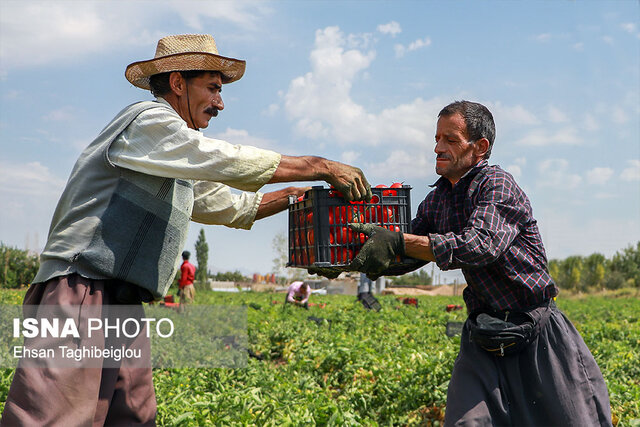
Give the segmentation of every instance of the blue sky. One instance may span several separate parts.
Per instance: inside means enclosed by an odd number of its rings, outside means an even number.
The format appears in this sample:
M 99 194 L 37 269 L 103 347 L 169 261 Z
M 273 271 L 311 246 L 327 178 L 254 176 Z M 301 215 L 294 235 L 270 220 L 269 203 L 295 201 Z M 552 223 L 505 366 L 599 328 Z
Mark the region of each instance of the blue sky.
M 437 112 L 456 98 L 483 102 L 494 114 L 498 133 L 490 161 L 510 171 L 529 195 L 550 259 L 599 252 L 609 256 L 640 239 L 640 7 L 638 1 L 541 1 L 519 2 L 493 1 L 256 1 L 1 1 L 0 8 L 0 241 L 11 246 L 40 250 L 44 244 L 52 212 L 78 154 L 123 106 L 152 96 L 126 82 L 123 69 L 131 62 L 152 58 L 159 38 L 168 34 L 205 33 L 213 34 L 221 54 L 248 60 L 244 79 L 224 87 L 225 110 L 213 120 L 204 134 L 234 143 L 254 145 L 292 155 L 314 154 L 360 166 L 373 185 L 402 181 L 412 186 L 412 214 L 435 181 L 433 143 Z M 275 255 L 271 245 L 275 234 L 286 231 L 287 219 L 284 213 L 258 222 L 250 232 L 203 225 L 210 248 L 210 270 L 270 273 Z M 192 249 L 201 225 L 192 223 L 187 249 Z

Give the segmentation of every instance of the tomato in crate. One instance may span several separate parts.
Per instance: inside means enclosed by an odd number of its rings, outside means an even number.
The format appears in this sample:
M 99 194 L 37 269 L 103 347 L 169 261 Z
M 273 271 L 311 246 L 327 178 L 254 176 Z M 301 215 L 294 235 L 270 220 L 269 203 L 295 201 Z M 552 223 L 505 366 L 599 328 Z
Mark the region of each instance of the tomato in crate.
M 289 238 L 290 266 L 305 268 L 311 267 L 334 268 L 338 271 L 347 271 L 349 264 L 360 250 L 368 237 L 362 233 L 353 233 L 348 223 L 372 223 L 395 231 L 410 232 L 410 186 L 395 183 L 391 192 L 388 186 L 372 187 L 373 196 L 371 200 L 363 202 L 346 202 L 335 189 L 328 189 L 318 185 L 306 192 L 302 199 L 291 197 L 289 201 Z

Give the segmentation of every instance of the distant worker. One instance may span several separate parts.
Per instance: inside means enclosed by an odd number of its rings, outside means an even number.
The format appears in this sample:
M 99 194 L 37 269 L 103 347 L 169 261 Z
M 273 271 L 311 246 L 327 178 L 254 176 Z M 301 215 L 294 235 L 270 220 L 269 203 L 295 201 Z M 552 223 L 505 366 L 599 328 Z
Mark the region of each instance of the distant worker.
M 301 281 L 296 281 L 289 286 L 287 295 L 285 300 L 285 304 L 289 303 L 304 307 L 304 308 L 308 309 L 308 299 L 312 292 L 310 287 L 305 283 Z
M 195 292 L 194 282 L 196 269 L 194 265 L 189 262 L 190 252 L 188 251 L 183 251 L 182 254 L 183 262 L 180 269 L 181 271 L 181 275 L 179 281 L 179 290 L 178 294 L 180 298 L 180 304 L 189 304 L 194 302 Z

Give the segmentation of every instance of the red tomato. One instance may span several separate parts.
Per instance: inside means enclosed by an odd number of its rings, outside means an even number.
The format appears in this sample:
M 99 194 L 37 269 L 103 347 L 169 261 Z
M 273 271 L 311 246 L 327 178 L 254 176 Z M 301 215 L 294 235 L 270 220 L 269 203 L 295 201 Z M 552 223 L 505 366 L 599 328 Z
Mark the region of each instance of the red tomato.
M 306 223 L 309 224 L 313 224 L 313 212 L 308 212 L 306 216 Z
M 308 241 L 309 245 L 313 245 L 315 240 L 314 239 L 314 234 L 313 230 L 308 230 L 307 233 L 307 243 Z
M 393 184 L 389 187 L 392 188 L 401 188 L 403 187 L 403 183 L 394 182 L 396 183 L 391 183 Z
M 334 224 L 334 218 L 333 209 L 329 208 L 329 224 L 332 225 Z
M 345 251 L 345 255 L 347 255 L 345 262 L 346 263 L 348 263 L 352 261 L 353 259 L 353 250 L 351 249 L 349 249 Z

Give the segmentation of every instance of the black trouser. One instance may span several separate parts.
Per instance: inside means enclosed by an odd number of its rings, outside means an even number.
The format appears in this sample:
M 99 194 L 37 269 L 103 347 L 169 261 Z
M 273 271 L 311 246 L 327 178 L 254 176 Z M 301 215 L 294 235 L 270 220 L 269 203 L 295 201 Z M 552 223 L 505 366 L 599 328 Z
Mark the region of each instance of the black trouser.
M 448 391 L 445 422 L 445 426 L 466 425 L 596 426 L 611 426 L 612 422 L 607 388 L 599 368 L 578 332 L 567 318 L 552 304 L 550 317 L 536 339 L 526 348 L 516 355 L 501 357 L 489 353 L 469 340 L 469 320 L 465 324 L 461 338 L 460 352 L 455 362 Z

